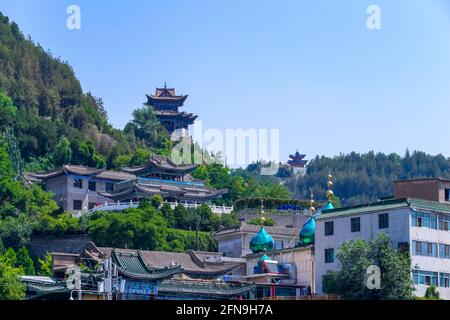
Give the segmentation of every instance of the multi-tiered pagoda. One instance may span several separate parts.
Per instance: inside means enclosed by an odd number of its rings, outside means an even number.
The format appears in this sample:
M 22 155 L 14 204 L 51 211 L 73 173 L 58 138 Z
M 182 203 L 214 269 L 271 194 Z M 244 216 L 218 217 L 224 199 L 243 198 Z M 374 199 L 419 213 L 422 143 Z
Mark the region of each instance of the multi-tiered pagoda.
M 287 162 L 291 167 L 295 175 L 303 175 L 305 172 L 305 167 L 308 161 L 303 159 L 306 157 L 306 154 L 300 154 L 298 150 L 297 150 L 295 154 L 288 155 L 291 160 Z
M 160 122 L 167 130 L 169 134 L 176 132 L 176 137 L 182 136 L 186 135 L 188 126 L 194 123 L 195 120 L 198 116 L 191 113 L 180 112 L 178 108 L 182 107 L 188 96 L 186 95 L 176 95 L 174 88 L 167 88 L 166 83 L 163 88 L 156 88 L 155 95 L 146 95 L 148 100 L 145 105 L 153 107 Z

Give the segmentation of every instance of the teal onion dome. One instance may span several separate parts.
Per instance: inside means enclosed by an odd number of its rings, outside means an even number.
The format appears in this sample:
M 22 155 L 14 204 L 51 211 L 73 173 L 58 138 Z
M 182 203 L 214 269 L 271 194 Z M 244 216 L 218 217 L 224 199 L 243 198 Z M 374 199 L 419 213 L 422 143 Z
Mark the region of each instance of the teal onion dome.
M 314 217 L 310 217 L 304 224 L 300 232 L 299 237 L 299 244 L 300 246 L 304 246 L 312 244 L 314 244 L 315 240 L 315 232 L 316 226 Z
M 253 253 L 268 252 L 273 250 L 274 244 L 273 238 L 265 231 L 264 227 L 261 227 L 260 231 L 256 234 L 256 236 L 251 239 L 250 244 L 250 249 L 251 249 Z
M 263 267 L 263 261 L 266 261 L 271 259 L 268 256 L 264 254 L 258 261 L 257 264 L 257 269 L 259 273 L 262 273 Z
M 333 205 L 329 200 L 326 205 L 321 209 L 324 210 L 329 210 L 334 209 L 334 206 Z

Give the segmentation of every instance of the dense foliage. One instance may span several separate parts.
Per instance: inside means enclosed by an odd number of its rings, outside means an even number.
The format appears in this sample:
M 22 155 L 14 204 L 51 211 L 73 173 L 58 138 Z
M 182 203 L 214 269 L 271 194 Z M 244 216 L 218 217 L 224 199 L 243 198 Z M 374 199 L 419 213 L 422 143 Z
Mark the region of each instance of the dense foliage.
M 109 124 L 102 100 L 89 93 L 83 93 L 80 83 L 69 64 L 54 57 L 30 39 L 26 39 L 16 24 L 0 13 L 0 130 L 11 126 L 17 140 L 22 157 L 36 169 L 46 169 L 69 162 L 97 167 L 113 167 L 115 159 L 125 154 L 132 157 L 135 150 L 142 147 L 148 150 L 167 151 L 170 146 L 170 142 L 165 131 L 156 119 L 152 108 L 145 107 L 135 111 L 132 119 L 124 131 L 116 129 Z
M 450 159 L 446 158 L 441 154 L 433 156 L 419 151 L 410 153 L 408 149 L 403 157 L 395 153 L 387 154 L 370 152 L 365 154 L 352 153 L 331 158 L 318 156 L 309 162 L 306 175 L 303 177 L 286 179 L 285 184 L 296 198 L 308 198 L 311 187 L 318 200 L 325 196 L 327 176 L 330 171 L 334 177 L 334 192 L 340 199 L 344 205 L 353 205 L 375 201 L 379 198 L 392 195 L 393 191 L 393 181 L 397 179 L 405 179 L 427 177 L 439 177 L 450 178 Z
M 323 278 L 324 291 L 331 294 L 336 294 L 348 299 L 377 300 L 407 300 L 412 298 L 413 288 L 411 279 L 410 258 L 408 253 L 404 253 L 394 249 L 388 237 L 384 234 L 380 233 L 377 239 L 369 242 L 360 239 L 345 242 L 340 247 L 336 256 L 341 265 L 339 271 L 329 271 Z M 381 289 L 368 289 L 367 284 L 367 268 L 372 265 L 379 266 L 381 274 Z

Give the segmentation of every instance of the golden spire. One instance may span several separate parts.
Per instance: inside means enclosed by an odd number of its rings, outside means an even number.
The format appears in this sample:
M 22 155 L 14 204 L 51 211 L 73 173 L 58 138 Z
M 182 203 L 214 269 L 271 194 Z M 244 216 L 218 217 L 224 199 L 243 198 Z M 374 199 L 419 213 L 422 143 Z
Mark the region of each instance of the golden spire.
M 332 190 L 333 184 L 333 180 L 332 182 L 333 176 L 331 175 L 331 171 L 330 173 L 329 171 L 327 184 L 328 190 L 326 192 L 326 196 L 330 202 L 334 194 Z
M 261 204 L 260 211 L 259 216 L 260 214 L 260 222 L 261 226 L 264 226 L 265 219 L 264 214 L 265 214 L 264 209 L 263 200 L 261 200 Z
M 312 191 L 312 188 L 310 188 L 310 204 L 309 211 L 310 215 L 314 215 L 316 208 L 315 210 L 314 203 L 315 203 L 314 199 L 314 195 Z

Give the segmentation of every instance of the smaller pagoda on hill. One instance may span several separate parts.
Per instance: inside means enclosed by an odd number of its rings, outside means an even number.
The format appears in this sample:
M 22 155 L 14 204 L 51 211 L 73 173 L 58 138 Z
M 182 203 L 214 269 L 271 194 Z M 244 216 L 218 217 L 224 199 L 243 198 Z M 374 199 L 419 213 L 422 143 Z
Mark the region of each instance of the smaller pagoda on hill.
M 175 138 L 185 136 L 187 135 L 187 130 L 189 125 L 193 124 L 195 120 L 198 116 L 191 113 L 184 112 L 180 112 L 178 108 L 182 107 L 188 96 L 189 95 L 176 95 L 174 88 L 167 88 L 166 83 L 165 83 L 163 88 L 157 88 L 154 95 L 147 95 L 147 101 L 145 105 L 153 107 L 157 117 L 161 123 L 166 129 L 170 135 L 176 132 Z
M 291 160 L 287 162 L 291 167 L 295 175 L 304 175 L 306 172 L 306 165 L 308 162 L 308 160 L 303 160 L 306 156 L 306 154 L 300 154 L 298 150 L 297 150 L 295 154 L 288 155 Z

